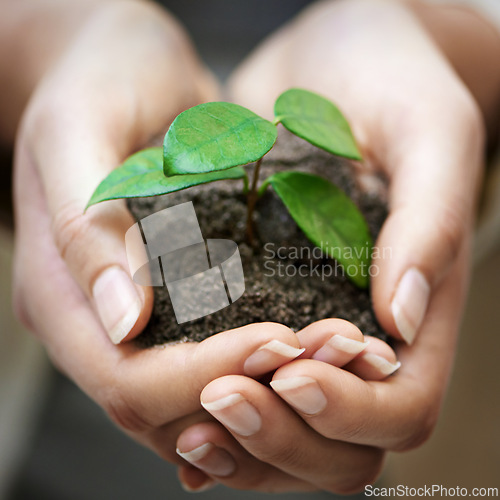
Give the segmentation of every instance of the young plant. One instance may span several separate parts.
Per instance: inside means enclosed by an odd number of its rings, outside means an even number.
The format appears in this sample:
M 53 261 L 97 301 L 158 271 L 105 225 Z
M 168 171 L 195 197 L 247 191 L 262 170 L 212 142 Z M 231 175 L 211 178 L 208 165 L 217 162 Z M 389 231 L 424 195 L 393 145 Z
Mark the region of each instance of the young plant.
M 325 254 L 342 264 L 348 277 L 360 288 L 367 288 L 372 242 L 365 219 L 354 204 L 341 189 L 322 177 L 297 171 L 283 171 L 272 174 L 258 187 L 260 166 L 264 155 L 272 148 L 277 138 L 277 127 L 279 123 L 295 135 L 332 154 L 356 160 L 362 159 L 347 121 L 335 105 L 317 94 L 301 89 L 294 88 L 286 91 L 277 98 L 274 108 L 275 120 L 271 122 L 241 106 L 225 102 L 210 102 L 190 108 L 177 116 L 165 136 L 163 148 L 149 148 L 134 154 L 104 179 L 94 192 L 87 207 L 106 200 L 160 195 L 223 179 L 243 179 L 248 199 L 247 235 L 251 243 L 253 239 L 252 217 L 256 202 L 268 186 L 272 187 L 298 225 L 312 243 L 320 247 Z M 256 161 L 250 188 L 246 172 L 242 166 Z

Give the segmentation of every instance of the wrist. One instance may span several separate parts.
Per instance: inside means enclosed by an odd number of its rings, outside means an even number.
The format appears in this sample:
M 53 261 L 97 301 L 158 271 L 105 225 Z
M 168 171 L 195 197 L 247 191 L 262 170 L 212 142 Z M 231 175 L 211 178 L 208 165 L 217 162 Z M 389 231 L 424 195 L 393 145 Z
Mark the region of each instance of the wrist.
M 473 9 L 452 3 L 439 5 L 421 0 L 406 0 L 407 5 L 428 32 L 469 90 L 475 99 L 482 113 L 490 141 L 496 140 L 498 136 L 498 118 L 500 107 L 500 34 L 494 25 Z
M 11 2 L 4 12 L 0 22 L 0 74 L 4 75 L 0 82 L 0 105 L 2 112 L 0 119 L 0 145 L 10 147 L 13 143 L 19 120 L 33 90 L 46 73 L 59 59 L 82 28 L 96 12 L 112 3 L 116 3 L 121 0 L 80 0 L 69 2 L 65 0 L 35 0 L 37 1 Z

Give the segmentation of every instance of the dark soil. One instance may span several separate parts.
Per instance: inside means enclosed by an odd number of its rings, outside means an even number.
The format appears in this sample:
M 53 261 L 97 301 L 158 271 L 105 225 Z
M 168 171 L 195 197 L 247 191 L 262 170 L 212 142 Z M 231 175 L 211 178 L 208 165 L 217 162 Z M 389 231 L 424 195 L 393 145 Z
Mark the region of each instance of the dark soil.
M 204 239 L 220 238 L 234 240 L 238 245 L 243 265 L 246 289 L 244 295 L 231 305 L 208 316 L 179 325 L 176 320 L 166 287 L 156 287 L 153 313 L 150 322 L 136 341 L 145 347 L 172 341 L 199 341 L 218 332 L 256 322 L 270 321 L 284 324 L 296 331 L 317 320 L 332 317 L 347 319 L 357 325 L 364 334 L 387 338 L 376 320 L 371 306 L 369 291 L 356 288 L 345 276 L 334 260 L 322 257 L 297 226 L 270 187 L 257 204 L 255 216 L 255 226 L 259 244 L 251 248 L 245 240 L 246 201 L 241 193 L 243 181 L 223 181 L 164 196 L 133 200 L 129 205 L 137 220 L 164 208 L 192 200 Z M 330 155 L 289 134 L 282 133 L 274 149 L 264 158 L 260 177 L 265 178 L 272 172 L 285 169 L 295 169 L 320 175 L 329 179 L 343 189 L 359 207 L 366 217 L 373 237 L 376 237 L 387 214 L 383 189 L 373 189 L 369 192 L 362 191 L 357 183 L 353 164 Z M 383 186 L 382 182 L 374 182 L 372 186 Z M 281 257 L 271 255 L 279 249 Z M 308 277 L 298 276 L 299 269 Z

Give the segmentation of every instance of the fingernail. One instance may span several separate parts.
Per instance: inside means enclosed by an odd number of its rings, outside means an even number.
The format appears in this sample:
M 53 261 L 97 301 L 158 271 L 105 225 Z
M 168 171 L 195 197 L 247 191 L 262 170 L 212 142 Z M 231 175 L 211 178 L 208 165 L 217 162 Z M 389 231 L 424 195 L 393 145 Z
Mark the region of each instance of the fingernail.
M 211 478 L 206 478 L 206 480 L 199 485 L 195 486 L 188 485 L 188 484 L 181 480 L 180 481 L 181 487 L 182 485 L 183 490 L 189 493 L 200 493 L 211 489 L 217 485 L 217 482 Z
M 231 475 L 236 470 L 236 463 L 230 454 L 225 450 L 216 446 L 211 443 L 206 443 L 188 452 L 182 452 L 178 449 L 175 449 L 177 453 L 188 462 L 204 472 L 208 474 L 223 477 Z
M 322 411 L 327 406 L 327 399 L 316 380 L 312 378 L 303 376 L 274 380 L 270 383 L 271 387 L 287 402 L 296 409 L 308 415 L 314 415 Z
M 429 299 L 430 291 L 430 287 L 426 279 L 420 271 L 415 268 L 411 268 L 405 273 L 400 281 L 391 305 L 391 309 L 397 329 L 408 345 L 412 343 L 419 328 L 424 318 Z
M 260 415 L 256 408 L 251 404 L 238 392 L 212 402 L 201 402 L 202 406 L 226 427 L 237 434 L 247 437 L 252 435 L 258 432 L 262 425 L 262 420 Z
M 142 301 L 134 284 L 128 275 L 119 266 L 114 266 L 105 270 L 97 279 L 93 287 L 93 296 L 100 319 L 110 338 L 114 344 L 119 344 L 127 335 L 136 323 L 142 308 Z
M 293 347 L 278 340 L 272 340 L 262 346 L 248 357 L 244 364 L 244 373 L 251 376 L 264 374 L 272 370 L 277 368 L 286 362 L 296 358 L 306 350 L 303 348 L 301 349 Z
M 334 335 L 317 351 L 313 354 L 312 358 L 316 360 L 325 362 L 333 365 L 340 366 L 352 360 L 352 358 L 359 354 L 368 346 L 369 342 L 362 342 L 339 335 Z
M 400 368 L 401 364 L 400 362 L 392 363 L 387 360 L 383 357 L 372 353 L 367 353 L 362 356 L 364 360 L 383 375 L 388 376 L 395 372 L 396 370 Z

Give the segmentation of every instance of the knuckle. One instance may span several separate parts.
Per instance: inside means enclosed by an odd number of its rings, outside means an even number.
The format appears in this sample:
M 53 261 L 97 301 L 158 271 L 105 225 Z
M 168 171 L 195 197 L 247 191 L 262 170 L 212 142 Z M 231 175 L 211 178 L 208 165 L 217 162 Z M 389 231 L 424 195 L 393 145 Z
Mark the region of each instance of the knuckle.
M 295 335 L 291 329 L 283 324 L 271 322 L 265 322 L 259 324 L 259 329 L 262 335 L 266 337 L 266 339 L 278 339 L 286 341 L 292 337 L 293 341 L 295 339 Z
M 30 304 L 33 300 L 33 288 L 36 290 L 36 287 L 32 287 L 28 279 L 30 274 L 26 267 L 25 262 L 26 256 L 19 242 L 15 255 L 12 277 L 12 311 L 17 320 L 28 330 L 38 336 L 39 332 L 35 327 L 36 322 L 33 320 L 32 311 Z
M 430 438 L 437 421 L 437 414 L 433 412 L 428 412 L 428 414 L 419 421 L 415 423 L 408 432 L 406 437 L 397 448 L 397 451 L 408 451 L 417 448 L 426 442 Z
M 57 143 L 63 137 L 67 134 L 67 126 L 68 120 L 74 111 L 74 103 L 81 101 L 81 96 L 77 96 L 74 91 L 74 85 L 63 85 L 53 82 L 52 84 L 45 87 L 42 92 L 35 95 L 28 105 L 22 121 L 23 129 L 31 143 L 35 144 L 40 137 L 48 141 Z
M 443 95 L 441 113 L 443 124 L 459 141 L 458 147 L 462 148 L 467 155 L 473 152 L 475 157 L 479 158 L 483 149 L 486 139 L 486 128 L 482 112 L 477 102 L 468 89 L 461 85 L 456 86 L 447 93 L 447 95 Z
M 267 493 L 274 493 L 279 491 L 275 481 L 270 480 L 267 469 L 257 467 L 244 470 L 232 477 L 231 478 L 229 486 L 232 488 L 240 490 L 252 490 Z
M 56 118 L 61 107 L 57 106 L 58 99 L 54 99 L 55 95 L 54 92 L 48 92 L 46 89 L 42 96 L 38 95 L 29 103 L 22 122 L 23 128 L 27 133 L 29 137 L 34 135 L 37 129 L 45 134 L 55 126 Z
M 416 448 L 422 445 L 429 439 L 438 420 L 440 406 L 438 402 L 432 400 L 424 396 L 420 399 L 416 393 L 414 398 L 418 398 L 421 402 L 418 406 L 420 410 L 412 413 L 411 418 L 408 418 L 408 424 L 402 438 L 398 444 L 393 451 L 408 451 Z
M 263 332 L 269 333 L 272 335 L 286 335 L 293 331 L 287 326 L 280 323 L 272 322 L 264 322 L 259 324 L 259 326 Z
M 348 419 L 341 423 L 343 427 L 334 429 L 327 433 L 321 433 L 330 439 L 334 439 L 340 435 L 342 435 L 342 439 L 349 442 L 362 442 L 364 437 L 369 433 L 371 423 L 368 416 L 364 419 Z
M 272 465 L 285 470 L 301 470 L 307 462 L 301 447 L 295 445 L 288 442 L 279 446 L 271 447 L 261 452 L 259 459 L 265 462 Z
M 459 138 L 460 143 L 458 147 L 482 146 L 485 140 L 485 125 L 481 110 L 476 100 L 464 85 L 455 80 L 437 89 L 433 89 L 434 100 L 434 104 L 423 108 L 421 118 L 426 119 L 425 123 L 429 123 L 429 120 L 434 119 L 439 113 L 439 121 L 440 127 L 444 127 L 455 139 Z
M 343 474 L 339 479 L 327 485 L 328 491 L 343 495 L 349 495 L 361 492 L 367 485 L 372 484 L 377 480 L 381 473 L 385 455 L 382 450 L 374 448 L 364 450 L 364 459 L 359 460 L 360 456 L 352 468 L 352 473 Z
M 435 219 L 435 228 L 440 240 L 442 241 L 443 248 L 449 262 L 454 261 L 458 254 L 463 240 L 465 236 L 465 228 L 467 217 L 466 202 L 457 201 L 453 206 L 446 204 L 439 208 L 441 215 Z
M 104 399 L 103 405 L 104 409 L 112 421 L 121 428 L 126 431 L 133 433 L 143 433 L 153 428 L 153 426 L 142 417 L 136 406 L 124 392 L 114 388 Z
M 485 128 L 480 108 L 477 102 L 468 90 L 464 89 L 456 98 L 456 106 L 458 117 L 463 127 L 467 137 L 470 139 L 481 140 L 484 138 Z
M 53 218 L 52 225 L 52 229 L 56 246 L 62 258 L 65 259 L 75 245 L 77 245 L 84 239 L 90 228 L 91 222 L 91 217 L 84 217 L 82 207 L 77 207 L 75 203 L 69 203 L 57 211 Z
M 26 298 L 26 294 L 24 290 L 24 286 L 19 283 L 15 279 L 14 284 L 12 298 L 12 304 L 14 315 L 21 324 L 27 329 L 31 331 L 35 332 L 29 311 Z

